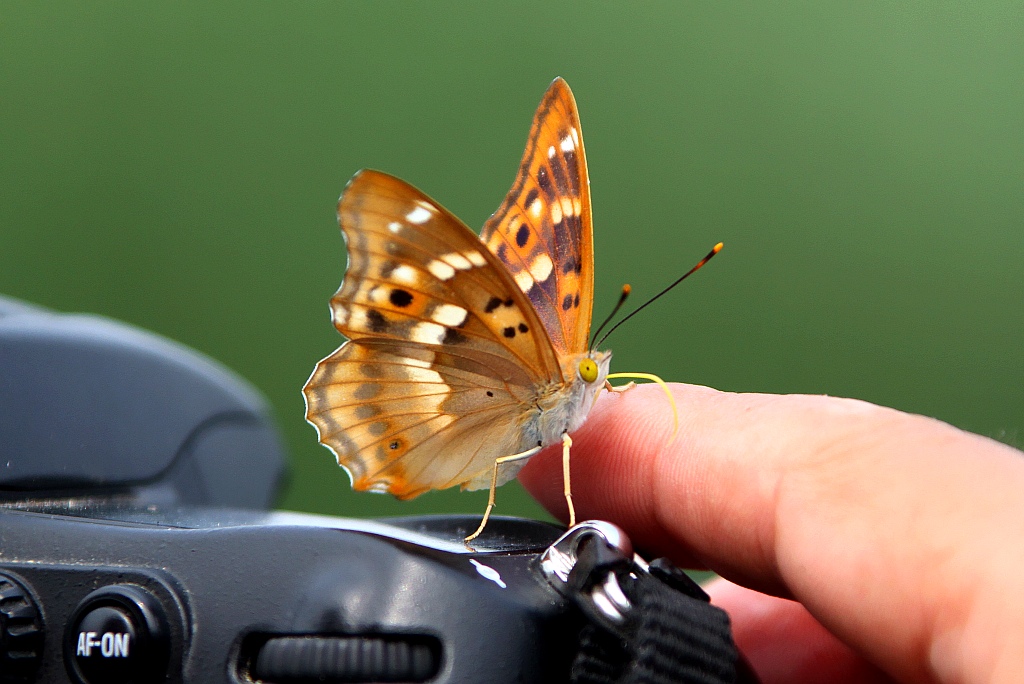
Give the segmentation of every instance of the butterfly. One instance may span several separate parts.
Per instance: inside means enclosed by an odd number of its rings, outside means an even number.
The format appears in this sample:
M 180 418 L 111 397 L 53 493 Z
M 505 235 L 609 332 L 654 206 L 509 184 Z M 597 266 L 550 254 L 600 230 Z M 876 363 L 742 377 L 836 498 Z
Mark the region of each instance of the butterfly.
M 548 88 L 535 114 L 515 182 L 497 211 L 486 222 L 478 236 L 450 212 L 408 183 L 379 171 L 363 170 L 351 178 L 338 203 L 338 219 L 348 250 L 348 265 L 341 287 L 331 300 L 332 324 L 349 340 L 318 364 L 304 387 L 307 420 L 317 429 L 319 441 L 333 451 L 357 491 L 387 492 L 406 500 L 429 490 L 460 486 L 465 490 L 491 489 L 482 524 L 466 541 L 481 533 L 493 508 L 495 488 L 513 478 L 529 458 L 545 446 L 562 442 L 566 498 L 572 526 L 574 519 L 568 475 L 569 435 L 583 424 L 608 376 L 611 353 L 588 348 L 594 286 L 594 256 L 589 181 L 576 102 L 566 82 L 558 77 Z

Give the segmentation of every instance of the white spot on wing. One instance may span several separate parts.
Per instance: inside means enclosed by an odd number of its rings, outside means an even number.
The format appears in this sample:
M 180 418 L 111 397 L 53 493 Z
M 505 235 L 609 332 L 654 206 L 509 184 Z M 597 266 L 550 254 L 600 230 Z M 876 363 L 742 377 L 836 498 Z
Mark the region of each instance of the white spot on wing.
M 467 270 L 473 266 L 466 257 L 458 253 L 449 253 L 442 256 L 441 258 L 449 264 L 459 270 Z
M 485 266 L 486 261 L 483 255 L 478 252 L 474 251 L 467 251 L 463 255 L 471 262 L 472 266 L 481 267 Z
M 425 344 L 439 344 L 444 337 L 445 333 L 445 326 L 436 323 L 428 322 L 421 322 L 410 328 L 410 339 L 415 342 Z
M 424 223 L 431 218 L 432 212 L 428 207 L 421 204 L 417 205 L 405 218 L 411 223 L 419 225 Z
M 444 261 L 435 259 L 430 262 L 427 267 L 428 271 L 440 280 L 445 281 L 453 277 L 456 269 Z
M 474 559 L 470 559 L 470 563 L 474 565 L 478 573 L 483 577 L 493 582 L 503 589 L 507 588 L 506 584 L 502 579 L 498 571 L 491 567 L 483 564 Z
M 538 282 L 543 282 L 550 276 L 553 269 L 553 264 L 551 259 L 546 253 L 541 253 L 529 264 L 529 271 L 534 280 Z
M 543 210 L 543 202 L 538 196 L 533 202 L 528 209 L 535 218 L 539 218 Z
M 560 202 L 556 202 L 551 205 L 551 219 L 554 224 L 557 224 L 561 222 L 563 214 Z
M 445 384 L 442 377 L 438 372 L 428 368 L 422 368 L 415 366 L 405 366 L 405 378 L 413 382 L 426 383 L 438 383 Z
M 357 331 L 367 330 L 369 326 L 366 317 L 366 310 L 362 307 L 351 307 L 348 322 L 349 327 Z
M 515 274 L 515 281 L 520 290 L 524 292 L 528 291 L 534 285 L 534 279 L 528 271 L 521 271 Z
M 436 322 L 446 326 L 458 326 L 463 324 L 466 320 L 468 316 L 467 310 L 461 307 L 451 304 L 442 304 L 434 309 L 431 318 Z
M 576 215 L 575 207 L 571 198 L 567 197 L 560 198 L 561 209 L 563 214 L 568 216 L 572 216 Z
M 390 279 L 396 282 L 405 284 L 414 285 L 418 282 L 418 275 L 416 269 L 407 265 L 403 264 L 396 267 L 391 273 Z
M 571 134 L 567 134 L 562 140 L 560 146 L 563 152 L 573 152 L 575 148 L 575 143 Z
M 550 146 L 548 150 L 548 156 L 549 158 L 553 158 L 556 154 L 556 150 L 555 146 Z
M 403 228 L 403 224 L 396 222 L 392 222 L 388 224 L 388 229 L 393 233 L 397 234 Z

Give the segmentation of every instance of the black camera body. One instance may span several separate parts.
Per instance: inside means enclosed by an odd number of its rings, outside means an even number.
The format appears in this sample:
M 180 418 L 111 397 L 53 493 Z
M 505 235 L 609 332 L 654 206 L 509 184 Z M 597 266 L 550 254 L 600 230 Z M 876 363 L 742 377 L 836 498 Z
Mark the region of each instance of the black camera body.
M 565 681 L 579 626 L 564 600 L 540 579 L 534 566 L 537 556 L 559 533 L 548 524 L 496 519 L 491 539 L 501 539 L 502 551 L 470 551 L 454 540 L 473 527 L 475 519 L 445 518 L 378 523 L 297 515 L 208 509 L 154 510 L 91 500 L 88 517 L 64 503 L 11 506 L 0 511 L 2 550 L 0 584 L 7 581 L 6 597 L 22 594 L 17 614 L 6 615 L 3 672 L 10 674 L 19 657 L 25 659 L 21 681 L 160 682 L 338 681 L 525 682 Z M 104 622 L 97 614 L 113 611 L 124 617 Z M 36 654 L 38 670 L 29 665 L 29 652 Z
M 660 576 L 659 585 L 710 610 L 699 588 L 678 572 L 635 558 L 624 534 L 607 523 L 587 522 L 567 531 L 542 522 L 497 517 L 470 548 L 462 540 L 478 523 L 476 516 L 440 516 L 372 521 L 269 511 L 285 470 L 281 442 L 262 397 L 246 383 L 206 357 L 154 335 L 100 317 L 58 314 L 0 297 L 0 682 L 97 683 L 195 682 L 266 683 L 333 682 L 592 682 L 578 658 L 589 629 L 596 649 L 632 656 L 627 637 L 645 629 L 637 617 L 639 579 Z M 702 644 L 701 664 L 714 661 L 722 677 L 698 681 L 734 681 L 735 657 L 725 620 L 714 616 L 716 638 L 724 647 L 709 661 Z

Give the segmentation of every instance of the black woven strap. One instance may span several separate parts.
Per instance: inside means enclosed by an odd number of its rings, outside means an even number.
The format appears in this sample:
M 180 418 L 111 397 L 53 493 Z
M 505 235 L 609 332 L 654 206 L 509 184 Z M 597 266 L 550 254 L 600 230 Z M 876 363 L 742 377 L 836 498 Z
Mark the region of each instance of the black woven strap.
M 729 618 L 723 610 L 709 604 L 702 590 L 665 561 L 655 561 L 651 566 L 651 573 L 639 573 L 636 580 L 624 584 L 623 589 L 633 606 L 630 629 L 613 631 L 595 624 L 588 625 L 582 632 L 580 648 L 573 666 L 571 681 L 577 684 L 732 684 L 737 682 L 738 653 L 731 636 Z

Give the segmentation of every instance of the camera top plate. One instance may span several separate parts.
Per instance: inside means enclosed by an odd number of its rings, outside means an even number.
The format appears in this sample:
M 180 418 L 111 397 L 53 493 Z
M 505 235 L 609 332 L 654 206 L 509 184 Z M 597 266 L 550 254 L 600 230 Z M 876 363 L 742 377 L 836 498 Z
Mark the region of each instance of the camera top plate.
M 271 506 L 284 473 L 285 459 L 281 440 L 264 399 L 254 387 L 222 365 L 182 345 L 123 323 L 96 315 L 58 313 L 0 296 L 0 459 L 0 499 L 20 499 L 40 493 L 68 496 L 154 488 L 151 496 L 187 504 L 263 508 Z

